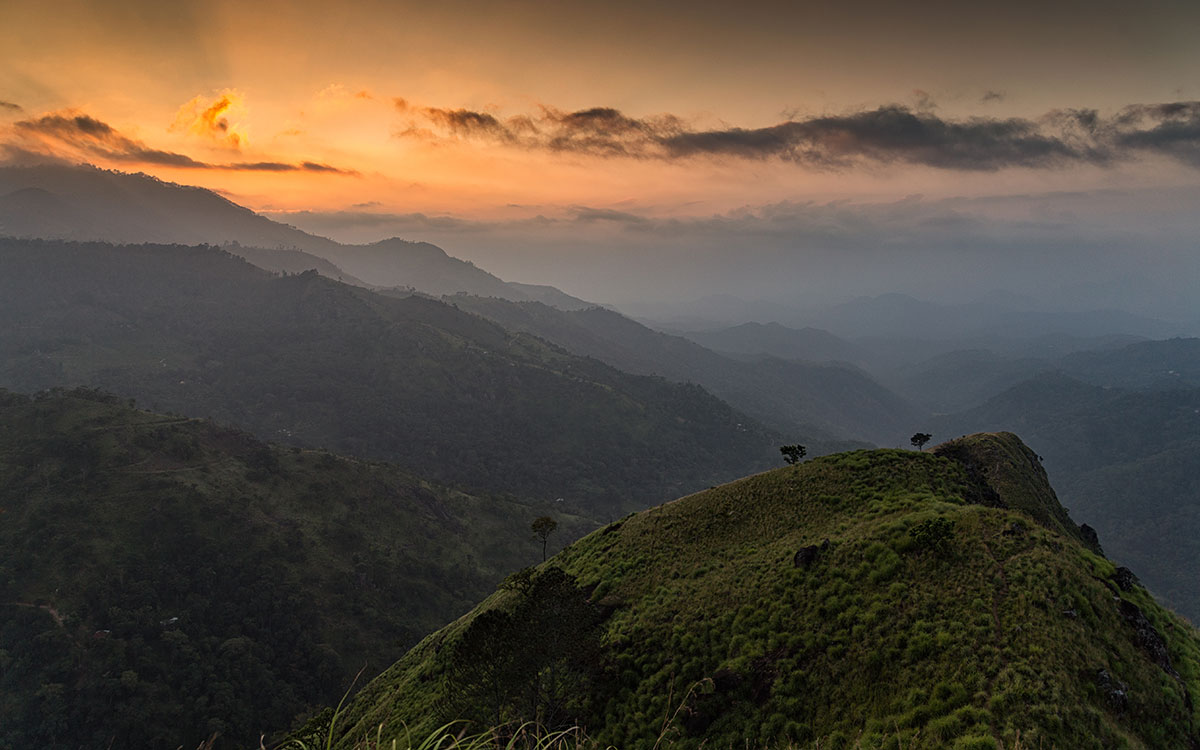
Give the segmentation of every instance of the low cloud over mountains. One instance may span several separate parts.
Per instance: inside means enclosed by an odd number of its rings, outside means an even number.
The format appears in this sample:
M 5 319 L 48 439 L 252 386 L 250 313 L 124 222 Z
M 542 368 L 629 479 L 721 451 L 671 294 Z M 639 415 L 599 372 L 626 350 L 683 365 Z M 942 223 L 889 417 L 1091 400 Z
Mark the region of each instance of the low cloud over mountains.
M 1043 169 L 1083 164 L 1105 166 L 1149 155 L 1163 156 L 1193 166 L 1200 166 L 1200 101 L 1129 105 L 1110 115 L 1094 109 L 1057 109 L 1038 118 L 976 116 L 957 120 L 940 116 L 927 107 L 915 108 L 896 104 L 842 114 L 793 119 L 765 127 L 696 128 L 679 116 L 667 114 L 638 118 L 607 106 L 568 112 L 544 105 L 535 112 L 503 117 L 484 111 L 417 106 L 403 99 L 395 99 L 395 107 L 408 119 L 396 137 L 432 140 L 465 139 L 534 150 L 577 153 L 591 156 L 673 160 L 697 157 L 782 160 L 815 169 L 842 170 L 864 163 L 898 163 L 961 171 L 990 171 L 1012 167 Z M 992 101 L 1003 96 L 988 92 Z
M 123 164 L 209 170 L 276 172 L 312 172 L 357 175 L 356 171 L 311 161 L 292 162 L 274 161 L 240 161 L 217 163 L 202 161 L 182 153 L 154 148 L 139 139 L 127 136 L 107 123 L 82 112 L 70 110 L 17 121 L 12 125 L 5 142 L 0 142 L 0 156 L 12 162 L 56 160 L 71 162 L 98 160 Z

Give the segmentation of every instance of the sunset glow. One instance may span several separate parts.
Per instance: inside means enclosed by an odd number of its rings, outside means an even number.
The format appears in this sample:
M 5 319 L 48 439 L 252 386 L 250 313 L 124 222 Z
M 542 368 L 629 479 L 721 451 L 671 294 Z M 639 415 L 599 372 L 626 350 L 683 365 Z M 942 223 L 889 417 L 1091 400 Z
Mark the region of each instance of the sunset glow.
M 1129 107 L 1195 99 L 1199 54 L 1183 33 L 1195 9 L 1131 16 L 1117 4 L 1094 5 L 1087 25 L 1071 14 L 1018 5 L 993 13 L 934 3 L 902 11 L 883 3 L 861 3 L 856 12 L 809 5 L 759 3 L 747 11 L 712 6 L 611 4 L 602 12 L 585 4 L 395 5 L 179 4 L 69 2 L 8 8 L 3 29 L 3 139 L 11 160 L 52 157 L 150 174 L 221 190 L 255 208 L 287 211 L 371 209 L 490 217 L 559 212 L 572 205 L 633 207 L 653 215 L 702 215 L 780 201 L 992 194 L 1037 189 L 1085 189 L 1117 183 L 1189 184 L 1195 180 L 1195 159 L 1152 148 L 1097 157 L 1082 154 L 1109 146 L 1064 113 L 1093 109 L 1102 122 L 1128 117 Z M 922 157 L 921 145 L 865 134 L 872 113 L 911 115 L 919 128 L 969 131 L 973 122 L 1010 128 L 956 162 Z M 1080 153 L 1023 152 L 1007 136 L 1027 125 L 1030 135 L 1081 146 Z M 1149 116 L 1133 134 L 1150 132 L 1167 121 Z
M 1036 245 L 1095 259 L 1113 241 L 1170 255 L 1197 230 L 1193 198 L 1200 189 L 1200 52 L 1190 32 L 1200 26 L 1200 5 L 1014 2 L 995 9 L 960 3 L 701 3 L 437 3 L 178 3 L 162 6 L 139 0 L 103 4 L 69 0 L 52 6 L 27 4 L 6 8 L 0 30 L 0 160 L 10 164 L 62 161 L 151 174 L 180 184 L 204 186 L 265 215 L 341 241 L 370 242 L 393 236 L 433 241 L 504 276 L 565 286 L 609 300 L 646 294 L 639 284 L 661 266 L 692 294 L 739 277 L 744 266 L 728 248 L 806 267 L 846 246 L 944 248 L 936 267 L 952 269 L 1018 240 L 1025 258 Z M 613 284 L 591 287 L 622 253 L 650 264 Z M 657 252 L 705 259 L 690 287 L 675 264 L 647 260 Z M 1097 274 L 1125 274 L 1128 269 L 1089 263 Z M 745 293 L 763 293 L 762 281 L 747 280 Z M 853 265 L 827 272 L 853 278 Z M 951 224 L 968 233 L 942 236 Z

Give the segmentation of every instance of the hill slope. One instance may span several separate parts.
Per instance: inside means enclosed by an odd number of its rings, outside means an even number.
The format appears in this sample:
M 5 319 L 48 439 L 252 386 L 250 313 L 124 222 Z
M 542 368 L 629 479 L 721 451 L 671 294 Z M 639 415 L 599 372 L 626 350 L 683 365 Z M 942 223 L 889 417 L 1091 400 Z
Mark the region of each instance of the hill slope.
M 503 280 L 471 263 L 448 255 L 442 248 L 427 242 L 415 242 L 392 238 L 366 245 L 339 245 L 324 252 L 326 256 L 343 268 L 382 287 L 407 287 L 433 296 L 467 294 L 521 301 L 539 300 L 562 309 L 576 309 L 591 306 L 586 302 L 568 295 L 553 287 L 512 283 Z
M 757 475 L 628 517 L 573 544 L 521 584 L 499 591 L 469 614 L 426 640 L 361 692 L 339 726 L 343 748 L 383 725 L 385 737 L 403 726 L 462 716 L 487 724 L 536 717 L 552 725 L 580 722 L 600 746 L 651 747 L 669 718 L 668 739 L 678 747 L 1014 748 L 1189 748 L 1196 742 L 1195 698 L 1200 697 L 1200 639 L 1191 627 L 1156 604 L 1134 579 L 1087 547 L 1058 504 L 1032 451 L 1009 433 L 956 440 L 933 453 L 887 450 L 840 454 Z M 536 635 L 537 651 L 521 648 Z
M 684 336 L 715 351 L 746 355 L 756 355 L 767 354 L 785 359 L 796 359 L 816 362 L 835 361 L 861 363 L 863 353 L 853 344 L 826 331 L 809 327 L 799 329 L 787 327 L 775 322 L 765 323 L 751 322 L 720 330 L 687 332 Z
M 630 375 L 425 297 L 387 297 L 309 274 L 278 278 L 212 247 L 82 245 L 0 239 L 0 373 L 0 385 L 27 392 L 54 386 L 89 385 L 134 398 L 150 406 L 244 426 L 263 438 L 395 461 L 423 476 L 444 482 L 550 500 L 560 498 L 603 519 L 776 463 L 779 438 L 700 388 Z
M 235 242 L 265 248 L 295 248 L 321 255 L 337 243 L 267 219 L 207 189 L 173 184 L 142 174 L 130 174 L 84 166 L 43 165 L 26 167 L 0 166 L 0 235 L 78 240 L 102 240 L 121 243 L 142 243 L 223 244 Z
M 858 369 L 848 365 L 830 363 L 820 364 L 764 357 L 747 362 L 725 357 L 685 338 L 654 331 L 614 311 L 598 307 L 566 311 L 535 303 L 516 303 L 500 299 L 458 296 L 453 299 L 454 304 L 494 320 L 511 330 L 530 332 L 579 355 L 594 357 L 620 369 L 637 374 L 655 374 L 680 382 L 695 382 L 761 422 L 822 452 L 838 438 L 844 443 L 833 450 L 849 448 L 844 441 L 851 439 L 890 444 L 906 439 L 919 426 L 924 415 Z
M 1063 500 L 1077 518 L 1098 529 L 1110 557 L 1134 568 L 1155 594 L 1193 620 L 1200 619 L 1200 597 L 1195 584 L 1200 572 L 1200 518 L 1195 501 L 1200 494 L 1200 388 L 1177 387 L 1141 392 L 1086 384 L 1060 373 L 1048 373 L 1020 384 L 990 399 L 980 407 L 932 421 L 934 433 L 950 435 L 984 429 L 1018 430 L 1054 474 Z M 1142 376 L 1132 368 L 1127 377 L 1140 380 Z
M 205 422 L 141 411 L 112 396 L 83 390 L 27 398 L 0 391 L 0 717 L 0 748 L 191 747 L 218 731 L 225 738 L 217 747 L 257 746 L 260 731 L 289 724 L 297 713 L 337 698 L 360 668 L 376 674 L 432 629 L 465 611 L 509 571 L 540 559 L 528 525 L 548 508 L 507 499 L 476 497 L 430 485 L 391 466 L 262 444 L 244 433 Z M 573 538 L 594 525 L 554 511 L 562 527 L 556 539 Z
M 434 296 L 459 292 L 499 296 L 516 300 L 539 300 L 568 310 L 588 304 L 552 287 L 510 284 L 427 243 L 391 239 L 368 245 L 345 245 L 266 218 L 207 189 L 170 183 L 142 174 L 131 174 L 85 166 L 42 165 L 26 167 L 0 166 L 0 236 L 124 243 L 158 243 L 240 245 L 234 252 L 270 270 L 294 272 L 315 269 L 328 277 L 386 287 L 408 287 Z M 279 250 L 292 251 L 290 257 L 280 256 Z M 331 260 L 338 268 L 328 267 Z

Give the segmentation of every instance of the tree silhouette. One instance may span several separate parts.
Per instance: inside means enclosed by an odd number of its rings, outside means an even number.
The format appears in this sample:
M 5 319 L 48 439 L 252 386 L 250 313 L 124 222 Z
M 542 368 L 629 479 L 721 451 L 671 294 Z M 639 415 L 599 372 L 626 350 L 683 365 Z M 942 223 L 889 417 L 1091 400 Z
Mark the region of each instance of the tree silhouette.
M 780 447 L 780 450 L 786 463 L 791 464 L 797 464 L 806 454 L 806 447 L 802 445 L 797 444 L 795 445 L 785 445 Z
M 536 539 L 542 543 L 543 561 L 545 561 L 547 548 L 548 538 L 557 528 L 557 522 L 549 516 L 543 516 L 535 519 L 531 525 L 531 529 L 534 534 Z
M 932 434 L 918 432 L 911 437 L 910 441 L 913 446 L 919 450 L 923 450 L 925 444 L 926 444 L 932 439 Z

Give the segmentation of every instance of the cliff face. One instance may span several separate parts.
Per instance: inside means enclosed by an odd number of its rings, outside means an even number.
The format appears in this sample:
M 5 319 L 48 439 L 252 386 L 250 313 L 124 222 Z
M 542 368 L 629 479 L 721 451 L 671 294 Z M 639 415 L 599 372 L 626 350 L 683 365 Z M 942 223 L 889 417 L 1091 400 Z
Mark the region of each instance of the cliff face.
M 382 726 L 385 735 L 466 718 L 481 727 L 523 720 L 581 727 L 602 746 L 650 747 L 664 734 L 679 747 L 927 747 L 1188 748 L 1194 746 L 1200 643 L 1192 626 L 1157 605 L 1131 574 L 1093 551 L 1059 504 L 1035 455 L 1011 433 L 964 437 L 927 452 L 883 450 L 839 454 L 760 474 L 633 515 L 586 537 L 493 595 L 468 615 L 428 638 L 363 691 L 337 723 L 344 747 Z

